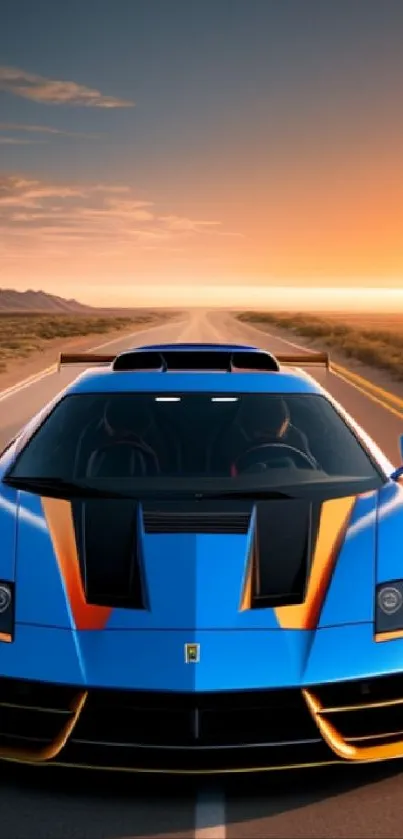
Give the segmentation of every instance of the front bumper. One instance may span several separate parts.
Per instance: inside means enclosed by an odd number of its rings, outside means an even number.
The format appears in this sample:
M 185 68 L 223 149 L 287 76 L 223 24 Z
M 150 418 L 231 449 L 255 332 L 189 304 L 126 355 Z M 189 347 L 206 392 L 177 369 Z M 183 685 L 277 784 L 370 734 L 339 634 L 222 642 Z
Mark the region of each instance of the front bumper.
M 194 694 L 94 689 L 84 691 L 80 688 L 9 679 L 0 679 L 0 759 L 31 763 L 150 773 L 192 774 L 266 771 L 316 766 L 326 764 L 375 761 L 403 757 L 403 674 L 372 679 L 316 686 L 307 690 L 295 689 Z
M 262 771 L 336 763 L 367 762 L 403 757 L 403 638 L 381 644 L 374 641 L 372 624 L 349 625 L 310 632 L 254 630 L 244 631 L 201 631 L 197 633 L 125 630 L 77 632 L 18 624 L 14 643 L 0 645 L 0 758 L 46 765 L 57 764 L 141 772 L 208 773 Z M 199 640 L 202 652 L 198 665 L 186 665 L 183 656 L 184 642 Z

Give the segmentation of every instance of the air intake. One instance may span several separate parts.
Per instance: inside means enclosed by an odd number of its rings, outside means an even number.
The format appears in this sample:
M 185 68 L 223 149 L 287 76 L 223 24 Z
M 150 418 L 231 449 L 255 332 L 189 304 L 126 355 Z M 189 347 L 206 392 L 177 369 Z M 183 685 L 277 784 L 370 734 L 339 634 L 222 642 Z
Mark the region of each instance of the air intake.
M 145 533 L 163 534 L 172 533 L 227 534 L 247 534 L 250 518 L 248 514 L 227 514 L 197 513 L 193 514 L 187 513 L 144 513 L 143 520 Z
M 161 502 L 144 502 L 142 513 L 143 525 L 145 533 L 154 534 L 182 533 L 215 534 L 247 534 L 250 524 L 252 503 L 237 500 L 225 501 L 211 501 L 205 500 L 197 502 Z
M 244 370 L 260 372 L 275 372 L 279 370 L 279 365 L 275 357 L 269 353 L 262 351 L 220 351 L 198 349 L 196 350 L 174 350 L 162 351 L 136 350 L 123 353 L 116 358 L 112 366 L 115 371 L 144 371 L 149 370 L 160 372 L 177 371 L 196 371 L 234 372 L 238 370 Z

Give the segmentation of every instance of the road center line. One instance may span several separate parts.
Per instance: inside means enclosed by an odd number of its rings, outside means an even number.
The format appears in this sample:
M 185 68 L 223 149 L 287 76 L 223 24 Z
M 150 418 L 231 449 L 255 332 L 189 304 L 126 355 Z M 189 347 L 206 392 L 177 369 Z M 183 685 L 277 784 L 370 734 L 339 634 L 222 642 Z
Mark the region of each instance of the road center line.
M 197 795 L 195 811 L 195 839 L 226 839 L 225 806 L 225 794 L 223 790 L 216 789 L 200 789 Z
M 344 376 L 339 372 L 331 369 L 330 373 L 343 381 L 361 393 L 367 398 L 375 403 L 379 405 L 384 409 L 391 413 L 401 420 L 403 419 L 403 415 L 402 411 L 397 410 L 385 401 L 377 397 L 370 392 Z

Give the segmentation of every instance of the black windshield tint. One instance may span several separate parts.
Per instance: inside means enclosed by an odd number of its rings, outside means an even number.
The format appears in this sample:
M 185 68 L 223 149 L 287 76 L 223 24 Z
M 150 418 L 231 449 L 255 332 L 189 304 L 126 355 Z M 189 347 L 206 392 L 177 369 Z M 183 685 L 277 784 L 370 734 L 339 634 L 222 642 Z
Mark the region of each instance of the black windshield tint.
M 202 393 L 168 394 L 130 393 L 69 395 L 58 404 L 19 455 L 11 472 L 16 477 L 54 477 L 66 480 L 131 480 L 134 487 L 141 487 L 142 480 L 155 482 L 167 478 L 192 484 L 207 477 L 220 479 L 231 478 L 234 486 L 243 485 L 258 475 L 260 486 L 264 475 L 269 486 L 286 481 L 296 484 L 325 477 L 371 479 L 379 475 L 369 457 L 344 421 L 324 397 L 316 395 L 235 394 L 231 395 Z

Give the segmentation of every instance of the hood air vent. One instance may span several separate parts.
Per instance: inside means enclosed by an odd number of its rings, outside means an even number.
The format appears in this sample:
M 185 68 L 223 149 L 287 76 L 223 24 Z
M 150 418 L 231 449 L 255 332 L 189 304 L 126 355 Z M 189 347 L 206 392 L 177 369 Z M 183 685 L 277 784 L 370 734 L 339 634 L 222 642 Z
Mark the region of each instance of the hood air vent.
M 144 506 L 143 511 L 143 524 L 145 532 L 150 534 L 185 533 L 214 534 L 247 534 L 249 528 L 251 511 L 244 506 L 240 509 L 232 509 L 224 508 L 220 505 L 215 504 L 213 509 L 208 505 L 201 502 L 195 502 L 185 506 L 172 505 Z

